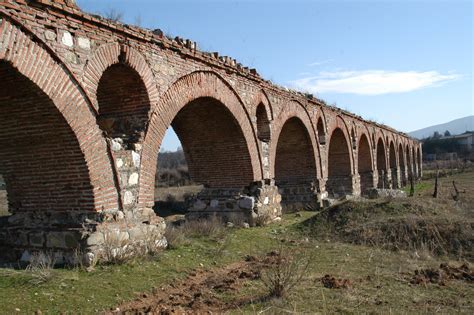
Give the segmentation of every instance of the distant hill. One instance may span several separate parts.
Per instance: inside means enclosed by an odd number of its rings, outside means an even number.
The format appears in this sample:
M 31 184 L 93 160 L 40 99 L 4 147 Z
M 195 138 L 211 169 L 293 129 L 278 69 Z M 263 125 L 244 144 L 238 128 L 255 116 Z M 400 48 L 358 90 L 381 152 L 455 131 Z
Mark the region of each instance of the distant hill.
M 442 124 L 432 126 L 421 129 L 407 133 L 411 136 L 418 139 L 422 139 L 433 135 L 434 132 L 437 131 L 442 135 L 447 130 L 453 135 L 461 134 L 467 131 L 474 131 L 474 115 L 461 118 Z

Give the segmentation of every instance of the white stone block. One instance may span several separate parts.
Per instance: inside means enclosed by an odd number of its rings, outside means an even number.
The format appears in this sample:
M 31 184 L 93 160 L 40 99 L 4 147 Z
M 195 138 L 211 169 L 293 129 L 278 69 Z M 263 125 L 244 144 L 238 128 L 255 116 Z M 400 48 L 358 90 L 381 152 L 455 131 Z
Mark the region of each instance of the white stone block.
M 65 46 L 72 47 L 74 45 L 73 38 L 70 32 L 65 31 L 67 32 L 64 32 L 62 38 L 62 42 Z
M 126 191 L 123 198 L 124 199 L 123 201 L 125 205 L 129 205 L 133 203 L 134 201 L 134 197 L 132 192 L 130 191 Z
M 139 176 L 138 173 L 132 173 L 129 178 L 128 183 L 130 186 L 137 185 L 138 183 Z
M 133 151 L 132 154 L 132 159 L 135 167 L 139 167 L 140 165 L 140 154 Z
M 90 50 L 90 40 L 88 38 L 80 37 L 77 40 L 78 46 L 83 49 Z

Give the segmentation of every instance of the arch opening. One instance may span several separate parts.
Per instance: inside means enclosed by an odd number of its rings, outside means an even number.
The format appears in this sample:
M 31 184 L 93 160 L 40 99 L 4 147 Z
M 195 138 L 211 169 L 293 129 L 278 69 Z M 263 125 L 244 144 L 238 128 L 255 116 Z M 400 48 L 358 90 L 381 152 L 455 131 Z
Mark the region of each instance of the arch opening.
M 335 198 L 352 193 L 352 179 L 349 145 L 344 133 L 340 128 L 336 128 L 332 133 L 329 144 L 328 159 L 328 179 L 326 185 L 326 189 L 331 197 L 335 197 Z
M 389 159 L 391 175 L 391 187 L 395 189 L 400 187 L 398 177 L 398 170 L 396 158 L 396 154 L 394 144 L 391 140 L 389 148 Z
M 317 122 L 317 125 L 318 141 L 320 145 L 324 145 L 326 142 L 326 135 L 324 126 L 323 121 L 321 117 L 320 116 Z
M 406 186 L 407 184 L 407 180 L 405 164 L 404 158 L 403 149 L 402 145 L 400 143 L 398 150 L 399 161 L 400 175 L 400 182 L 401 186 Z
M 181 109 L 174 118 L 171 125 L 181 143 L 188 166 L 190 179 L 194 182 L 201 184 L 208 188 L 230 188 L 240 189 L 253 181 L 253 174 L 251 162 L 244 135 L 238 123 L 229 110 L 222 103 L 215 99 L 207 97 L 201 97 L 190 102 Z
M 377 143 L 377 159 L 378 181 L 378 188 L 388 188 L 387 163 L 386 165 L 386 152 L 384 144 L 382 139 L 380 137 Z
M 97 120 L 100 127 L 110 138 L 120 138 L 127 143 L 136 143 L 141 139 L 145 130 L 150 106 L 150 101 L 146 87 L 140 75 L 132 68 L 122 63 L 118 63 L 111 66 L 104 71 L 98 85 L 97 92 L 97 99 L 99 110 L 99 114 Z
M 7 62 L 0 61 L 0 78 L 2 85 L 0 92 L 0 120 L 2 124 L 0 131 L 0 173 L 3 177 L 8 197 L 9 212 L 13 214 L 24 212 L 83 211 L 94 211 L 94 196 L 89 176 L 89 172 L 85 159 L 75 135 L 51 99 L 33 82 L 21 74 Z
M 285 122 L 279 135 L 276 149 L 275 164 L 275 182 L 282 196 L 282 203 L 284 207 L 289 208 L 293 205 L 298 205 L 310 203 L 315 201 L 315 190 L 317 190 L 317 171 L 315 161 L 314 152 L 310 137 L 304 124 L 298 117 L 292 117 Z
M 257 124 L 257 136 L 261 141 L 265 142 L 269 142 L 271 138 L 271 134 L 270 121 L 269 121 L 265 106 L 263 103 L 260 103 L 257 108 L 256 114 Z
M 373 187 L 374 178 L 373 177 L 373 173 L 372 158 L 370 148 L 369 141 L 363 133 L 359 141 L 358 154 L 358 168 L 360 179 L 361 192 L 363 195 L 365 191 Z

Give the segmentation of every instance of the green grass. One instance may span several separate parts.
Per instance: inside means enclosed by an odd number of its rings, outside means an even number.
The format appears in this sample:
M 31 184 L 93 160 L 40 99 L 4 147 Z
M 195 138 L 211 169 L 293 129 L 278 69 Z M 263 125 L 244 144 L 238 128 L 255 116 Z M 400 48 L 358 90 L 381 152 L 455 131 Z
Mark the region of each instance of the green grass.
M 53 279 L 40 285 L 31 285 L 32 274 L 27 271 L 0 270 L 1 314 L 13 314 L 18 307 L 21 313 L 32 313 L 38 309 L 51 314 L 64 312 L 89 314 L 114 307 L 123 301 L 131 300 L 141 292 L 149 291 L 154 287 L 160 287 L 179 280 L 194 268 L 213 269 L 242 259 L 246 255 L 261 255 L 277 248 L 282 241 L 298 241 L 300 245 L 292 245 L 304 248 L 313 259 L 310 269 L 302 282 L 286 300 L 273 300 L 245 305 L 237 312 L 251 313 L 267 309 L 274 313 L 286 313 L 284 311 L 334 313 L 371 313 L 428 313 L 439 311 L 444 313 L 457 312 L 472 313 L 474 309 L 469 299 L 474 295 L 474 287 L 466 283 L 454 281 L 445 287 L 431 285 L 427 287 L 410 285 L 406 277 L 416 269 L 440 264 L 436 258 L 417 258 L 410 253 L 386 251 L 377 248 L 341 243 L 326 237 L 313 236 L 302 242 L 308 236 L 301 228 L 300 223 L 312 217 L 315 213 L 301 212 L 301 216 L 286 215 L 281 223 L 250 229 L 231 229 L 224 239 L 216 240 L 203 237 L 193 238 L 191 242 L 176 249 L 164 251 L 155 258 L 139 259 L 123 265 L 99 266 L 92 272 L 75 269 L 71 270 L 61 269 L 53 270 Z M 263 284 L 258 281 L 249 281 L 239 292 L 221 294 L 224 300 L 251 295 L 258 299 L 266 294 Z M 349 279 L 353 282 L 352 289 L 325 289 L 318 279 L 326 274 Z
M 416 196 L 417 194 L 429 191 L 432 191 L 434 188 L 434 184 L 430 182 L 426 181 L 420 181 L 415 184 L 415 192 Z M 402 190 L 408 195 L 410 192 L 410 185 L 406 185 Z

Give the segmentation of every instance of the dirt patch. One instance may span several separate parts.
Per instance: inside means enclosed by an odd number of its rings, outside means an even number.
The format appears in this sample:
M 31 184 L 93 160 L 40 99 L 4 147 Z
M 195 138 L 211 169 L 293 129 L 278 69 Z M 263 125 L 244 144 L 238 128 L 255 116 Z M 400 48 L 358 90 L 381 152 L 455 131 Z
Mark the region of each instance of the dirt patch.
M 242 288 L 245 282 L 260 279 L 262 270 L 274 264 L 278 257 L 272 252 L 263 257 L 248 256 L 242 261 L 231 264 L 223 268 L 211 270 L 195 270 L 189 273 L 186 278 L 166 287 L 153 289 L 151 293 L 145 293 L 135 300 L 121 305 L 115 309 L 110 310 L 107 314 L 132 314 L 141 313 L 164 314 L 200 314 L 212 312 L 221 312 L 227 310 L 234 309 L 255 300 L 255 296 L 241 297 L 229 300 L 225 300 L 221 297 L 226 294 L 231 296 Z
M 348 289 L 352 287 L 352 283 L 351 280 L 347 279 L 338 279 L 333 276 L 327 275 L 325 275 L 325 276 L 321 278 L 321 281 L 324 286 L 324 287 L 332 289 Z
M 463 264 L 459 267 L 449 266 L 449 264 L 442 263 L 444 264 L 440 264 L 439 268 L 429 268 L 425 269 L 415 270 L 414 274 L 410 280 L 410 284 L 421 284 L 425 285 L 429 283 L 437 284 L 443 286 L 447 284 L 451 280 L 458 280 L 465 281 L 470 283 L 474 283 L 474 271 L 467 264 Z

